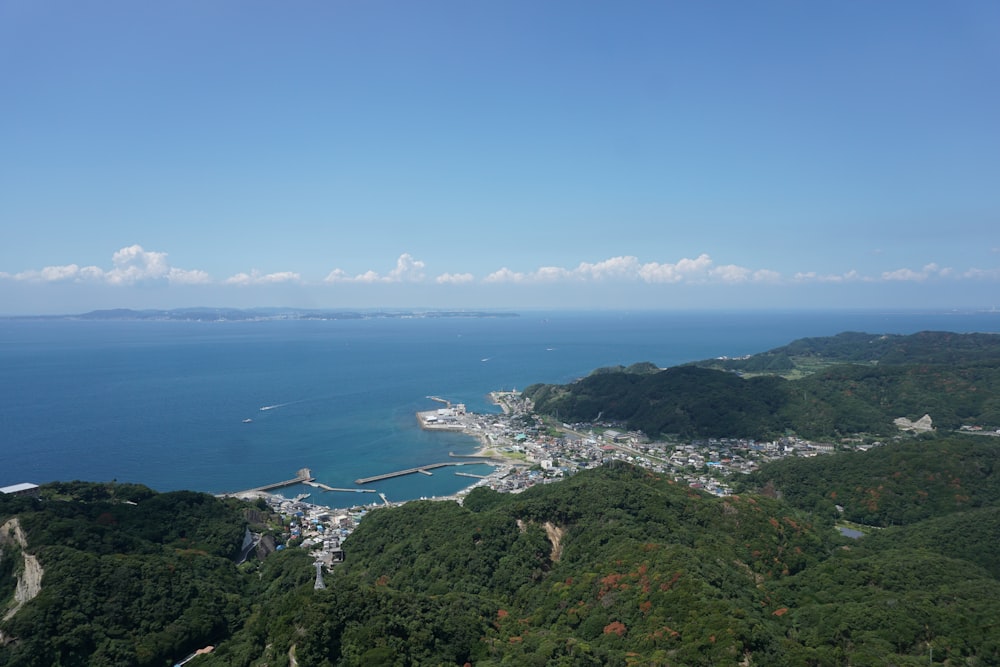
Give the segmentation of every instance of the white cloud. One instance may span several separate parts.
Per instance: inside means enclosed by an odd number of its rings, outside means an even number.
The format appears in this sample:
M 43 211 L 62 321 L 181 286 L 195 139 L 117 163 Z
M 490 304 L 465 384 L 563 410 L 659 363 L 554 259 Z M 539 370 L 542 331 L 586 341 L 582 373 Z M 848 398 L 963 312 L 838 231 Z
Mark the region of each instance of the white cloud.
M 704 282 L 713 263 L 709 255 L 703 253 L 694 259 L 684 258 L 673 264 L 652 262 L 642 265 L 639 271 L 639 275 L 645 282 L 656 283 Z M 726 272 L 729 276 L 733 274 L 735 267 L 730 266 Z
M 813 271 L 807 272 L 801 272 L 794 274 L 793 280 L 803 282 L 818 282 L 837 283 L 869 280 L 855 270 L 851 270 L 842 274 L 819 274 Z
M 711 268 L 708 273 L 714 278 L 726 283 L 737 283 L 746 282 L 752 278 L 753 272 L 748 268 L 735 265 L 726 265 Z
M 423 280 L 424 276 L 423 270 L 425 266 L 424 261 L 416 260 L 408 253 L 403 253 L 397 260 L 396 268 L 390 272 L 386 279 L 390 282 L 419 282 Z
M 108 270 L 95 266 L 80 266 L 76 264 L 49 266 L 39 270 L 28 270 L 12 275 L 2 274 L 19 281 L 52 283 L 57 282 L 94 282 L 119 286 L 136 284 L 142 282 L 165 282 L 181 284 L 201 284 L 211 282 L 211 278 L 206 272 L 199 270 L 186 270 L 169 266 L 166 253 L 144 250 L 138 243 L 121 249 L 112 254 L 112 268 Z
M 768 269 L 759 269 L 755 271 L 754 270 L 752 278 L 755 282 L 762 282 L 775 283 L 780 282 L 782 277 L 780 273 L 776 271 Z
M 505 267 L 490 274 L 484 278 L 484 282 L 491 283 L 518 283 L 528 281 L 528 276 L 523 273 L 513 271 Z
M 273 284 L 293 282 L 300 282 L 301 278 L 300 274 L 293 272 L 279 272 L 267 274 L 262 274 L 256 269 L 248 273 L 243 272 L 233 275 L 225 280 L 225 284 L 236 285 L 254 285 Z
M 351 276 L 341 269 L 337 268 L 330 272 L 325 279 L 325 282 L 331 283 L 340 282 L 351 282 Z
M 961 274 L 961 277 L 974 280 L 993 280 L 1000 279 L 1000 268 L 985 269 L 971 268 Z
M 947 277 L 953 274 L 953 270 L 949 268 L 941 268 L 935 263 L 928 263 L 921 270 L 917 271 L 907 268 L 903 268 L 892 271 L 887 271 L 882 273 L 882 279 L 889 281 L 923 281 L 933 277 Z
M 338 268 L 331 271 L 324 280 L 329 283 L 349 282 L 360 283 L 387 283 L 410 282 L 422 282 L 425 277 L 424 271 L 425 263 L 415 259 L 408 253 L 403 253 L 397 260 L 395 268 L 384 276 L 372 270 L 352 276 L 343 270 Z
M 164 279 L 169 275 L 170 268 L 166 260 L 167 254 L 160 252 L 146 251 L 139 245 L 135 244 L 121 249 L 114 253 L 112 260 L 115 267 L 105 274 L 105 279 L 108 283 L 116 285 L 133 284 L 140 281 Z
M 797 272 L 786 277 L 776 270 L 732 264 L 717 265 L 707 253 L 681 258 L 674 262 L 644 262 L 632 255 L 615 256 L 595 262 L 584 261 L 571 268 L 546 264 L 533 270 L 517 271 L 505 266 L 480 279 L 468 272 L 445 272 L 430 276 L 426 275 L 426 264 L 409 253 L 402 253 L 388 272 L 382 273 L 372 270 L 352 275 L 337 267 L 328 274 L 322 282 L 352 284 L 389 284 L 418 283 L 442 285 L 501 284 L 546 285 L 581 285 L 612 282 L 627 283 L 702 285 L 779 284 L 783 282 L 845 284 L 855 282 L 919 282 L 933 280 L 1000 281 L 1000 268 L 971 268 L 960 271 L 931 262 L 917 269 L 907 267 L 866 275 L 853 270 L 842 273 Z M 211 284 L 253 286 L 284 284 L 311 285 L 297 271 L 262 273 L 257 270 L 239 273 L 215 282 L 205 270 L 175 268 L 169 264 L 167 252 L 146 251 L 140 244 L 122 247 L 111 255 L 111 267 L 83 266 L 74 263 L 27 270 L 18 273 L 0 272 L 0 281 L 47 283 L 83 283 L 126 286 L 150 283 L 177 285 L 207 285 Z
M 92 266 L 80 267 L 75 264 L 57 266 L 49 266 L 39 270 L 31 270 L 18 273 L 13 276 L 15 280 L 35 282 L 80 282 L 88 280 L 100 280 L 104 273 L 100 268 Z
M 379 274 L 371 270 L 366 272 L 355 277 L 355 282 L 370 283 L 382 282 L 384 281 L 383 277 Z
M 447 273 L 439 275 L 435 279 L 436 284 L 465 284 L 473 282 L 475 279 L 472 273 L 462 273 L 458 274 Z
M 211 277 L 207 272 L 200 270 L 187 270 L 175 268 L 171 268 L 168 274 L 168 280 L 173 284 L 184 284 L 188 285 L 201 284 L 210 284 L 212 281 Z
M 538 268 L 532 276 L 533 281 L 538 282 L 558 282 L 576 278 L 577 274 L 560 267 L 548 266 Z
M 780 273 L 767 269 L 756 270 L 735 265 L 714 266 L 709 254 L 702 254 L 695 258 L 683 258 L 675 263 L 665 263 L 651 262 L 643 264 L 635 256 L 618 256 L 594 263 L 583 262 L 573 269 L 550 266 L 542 267 L 532 272 L 517 272 L 505 267 L 488 275 L 483 281 L 491 283 L 544 283 L 577 281 L 584 282 L 613 280 L 640 281 L 648 283 L 690 283 L 721 282 L 730 283 L 754 281 L 759 282 L 774 282 L 780 279 Z
M 633 256 L 617 256 L 595 263 L 582 262 L 574 272 L 580 277 L 601 280 L 615 278 L 631 278 L 637 276 L 640 268 L 639 260 Z

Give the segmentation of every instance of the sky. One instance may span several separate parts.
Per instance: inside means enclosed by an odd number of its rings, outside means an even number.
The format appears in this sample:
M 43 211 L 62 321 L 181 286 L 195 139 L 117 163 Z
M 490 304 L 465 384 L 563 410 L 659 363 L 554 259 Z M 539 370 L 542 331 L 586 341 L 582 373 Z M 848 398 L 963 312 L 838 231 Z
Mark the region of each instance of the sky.
M 3 0 L 0 17 L 0 314 L 56 314 L 107 308 L 237 307 L 368 308 L 990 308 L 1000 305 L 1000 2 L 668 1 L 406 0 L 94 2 Z

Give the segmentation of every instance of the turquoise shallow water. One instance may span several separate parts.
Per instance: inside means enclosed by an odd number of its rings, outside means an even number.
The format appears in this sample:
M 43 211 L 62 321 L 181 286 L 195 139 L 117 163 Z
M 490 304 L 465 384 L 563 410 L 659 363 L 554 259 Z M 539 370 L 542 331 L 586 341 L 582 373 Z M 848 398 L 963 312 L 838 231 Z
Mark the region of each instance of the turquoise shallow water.
M 318 480 L 335 487 L 350 487 L 357 478 L 448 459 L 448 451 L 471 452 L 478 443 L 463 435 L 420 431 L 413 413 L 438 406 L 426 396 L 439 395 L 479 411 L 495 411 L 487 396 L 490 390 L 520 388 L 534 382 L 567 382 L 599 366 L 649 361 L 665 366 L 708 357 L 759 352 L 804 336 L 831 335 L 845 330 L 908 334 L 919 330 L 1000 331 L 1000 313 L 866 312 L 647 313 L 521 313 L 518 318 L 449 318 L 240 322 L 225 323 L 33 320 L 0 320 L 0 484 L 78 479 L 141 482 L 161 491 L 186 488 L 219 493 L 291 478 L 299 467 L 310 466 Z M 471 480 L 453 475 L 457 468 L 443 468 L 432 476 L 414 475 L 375 484 L 392 500 L 453 493 Z M 311 492 L 319 503 L 338 505 L 373 499 L 373 495 L 318 493 L 314 488 L 292 487 L 284 493 Z M 480 474 L 489 469 L 467 466 L 460 470 Z

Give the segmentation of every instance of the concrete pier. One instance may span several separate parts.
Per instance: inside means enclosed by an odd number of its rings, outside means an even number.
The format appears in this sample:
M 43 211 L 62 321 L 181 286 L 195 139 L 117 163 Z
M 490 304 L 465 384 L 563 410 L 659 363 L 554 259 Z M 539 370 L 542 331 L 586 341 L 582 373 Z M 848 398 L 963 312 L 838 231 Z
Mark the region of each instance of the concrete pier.
M 452 466 L 473 465 L 481 462 L 477 461 L 448 461 L 425 465 L 403 470 L 383 474 L 365 478 L 360 478 L 355 480 L 355 484 L 359 485 L 392 478 L 418 473 L 430 475 L 429 470 L 447 466 Z
M 375 493 L 375 490 L 371 489 L 349 488 L 342 488 L 332 487 L 325 484 L 313 481 L 306 481 L 305 484 L 327 491 L 336 492 L 344 492 L 367 493 Z
M 276 489 L 303 483 L 313 482 L 314 478 L 309 468 L 303 468 L 297 471 L 298 476 L 292 479 L 248 489 L 243 491 L 235 492 L 222 495 L 228 495 L 233 496 L 243 494 L 249 494 L 257 492 L 267 492 Z

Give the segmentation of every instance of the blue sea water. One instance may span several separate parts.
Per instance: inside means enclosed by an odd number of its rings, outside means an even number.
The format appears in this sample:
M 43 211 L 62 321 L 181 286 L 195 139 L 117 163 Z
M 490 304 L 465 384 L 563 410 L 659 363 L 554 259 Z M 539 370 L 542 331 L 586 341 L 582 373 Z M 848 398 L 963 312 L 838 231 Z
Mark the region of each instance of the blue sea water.
M 193 489 L 215 493 L 243 489 L 291 478 L 300 467 L 310 467 L 318 480 L 333 487 L 353 487 L 356 478 L 447 460 L 449 452 L 471 453 L 478 443 L 468 435 L 420 431 L 414 412 L 439 407 L 426 397 L 434 395 L 467 404 L 472 411 L 497 411 L 487 400 L 491 390 L 521 388 L 535 382 L 568 382 L 600 366 L 649 361 L 665 366 L 722 355 L 733 356 L 763 351 L 805 336 L 826 336 L 849 330 L 876 333 L 911 333 L 923 330 L 1000 332 L 1000 312 L 525 312 L 516 317 L 231 322 L 0 320 L 0 485 L 73 479 L 143 483 L 158 490 Z M 456 468 L 441 468 L 433 476 L 411 475 L 373 485 L 391 500 L 450 494 L 468 485 L 469 479 L 454 475 Z M 314 501 L 337 507 L 374 499 L 372 495 L 321 492 L 309 487 L 291 487 L 282 493 L 310 492 Z M 465 466 L 460 471 L 484 474 L 489 468 Z

